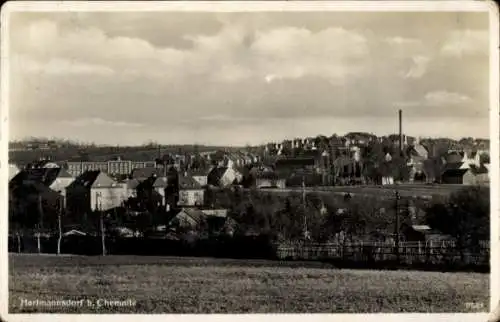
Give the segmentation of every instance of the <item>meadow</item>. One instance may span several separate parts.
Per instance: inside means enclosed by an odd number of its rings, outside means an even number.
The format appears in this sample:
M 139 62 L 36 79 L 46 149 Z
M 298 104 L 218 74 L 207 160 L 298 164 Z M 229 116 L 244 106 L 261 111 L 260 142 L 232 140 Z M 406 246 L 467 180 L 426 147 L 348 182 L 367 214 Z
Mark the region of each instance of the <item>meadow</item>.
M 277 261 L 131 256 L 111 256 L 101 257 L 20 255 L 10 254 L 9 259 L 9 309 L 11 313 L 53 312 L 64 313 L 293 313 L 346 313 L 433 312 L 437 313 L 458 312 L 472 312 L 470 303 L 475 303 L 474 308 L 484 312 L 488 310 L 489 292 L 489 274 L 402 271 L 351 270 L 335 268 L 326 264 L 310 262 L 281 262 Z M 30 307 L 21 309 L 20 302 L 24 299 L 32 300 L 81 299 L 135 300 L 135 307 L 93 307 L 89 306 L 57 308 Z

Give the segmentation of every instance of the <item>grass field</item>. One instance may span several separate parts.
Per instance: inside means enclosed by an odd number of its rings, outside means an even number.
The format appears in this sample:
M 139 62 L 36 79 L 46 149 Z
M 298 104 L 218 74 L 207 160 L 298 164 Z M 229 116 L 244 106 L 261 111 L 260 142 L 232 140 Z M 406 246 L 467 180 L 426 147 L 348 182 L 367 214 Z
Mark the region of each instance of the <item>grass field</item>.
M 482 311 L 487 311 L 489 295 L 489 274 L 392 271 L 342 270 L 318 263 L 285 263 L 254 260 L 250 261 L 242 260 L 118 256 L 96 257 L 25 255 L 9 255 L 9 288 L 10 313 L 47 312 L 111 313 L 116 312 L 169 313 L 329 313 L 358 312 L 362 313 L 413 312 L 470 312 L 466 303 L 484 303 Z M 93 307 L 87 304 L 80 307 L 32 307 L 21 309 L 20 303 L 22 299 L 35 300 L 88 299 L 97 304 L 97 299 L 118 300 L 134 299 L 134 306 L 111 306 Z

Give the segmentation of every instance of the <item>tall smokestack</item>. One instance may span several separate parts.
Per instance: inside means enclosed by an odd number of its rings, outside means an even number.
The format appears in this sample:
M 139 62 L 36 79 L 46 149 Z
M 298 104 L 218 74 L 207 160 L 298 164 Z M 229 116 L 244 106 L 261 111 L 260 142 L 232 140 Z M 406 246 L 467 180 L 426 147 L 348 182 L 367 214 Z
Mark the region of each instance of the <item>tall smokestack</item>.
M 402 110 L 399 110 L 399 147 L 401 152 L 403 149 L 403 140 L 402 123 Z

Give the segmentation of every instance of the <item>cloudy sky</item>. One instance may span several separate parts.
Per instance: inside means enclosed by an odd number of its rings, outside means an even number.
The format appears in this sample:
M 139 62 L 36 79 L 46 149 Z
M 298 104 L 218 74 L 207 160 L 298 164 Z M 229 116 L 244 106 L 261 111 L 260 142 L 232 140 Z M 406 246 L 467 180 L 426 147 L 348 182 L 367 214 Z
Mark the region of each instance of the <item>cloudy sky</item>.
M 68 138 L 89 142 L 116 144 L 141 144 L 147 142 L 245 145 L 303 136 L 341 134 L 351 131 L 364 131 L 382 135 L 397 132 L 397 109 L 403 109 L 405 133 L 418 136 L 488 137 L 488 17 L 486 13 L 344 13 L 338 12 L 278 13 L 167 13 L 61 13 L 12 13 L 10 23 L 10 120 L 11 140 L 32 136 Z

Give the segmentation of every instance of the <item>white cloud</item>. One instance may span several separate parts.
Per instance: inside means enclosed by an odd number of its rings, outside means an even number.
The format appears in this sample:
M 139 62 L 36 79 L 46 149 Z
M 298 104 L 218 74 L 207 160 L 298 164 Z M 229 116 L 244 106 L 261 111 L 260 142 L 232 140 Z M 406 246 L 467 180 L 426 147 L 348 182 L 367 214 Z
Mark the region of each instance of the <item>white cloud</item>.
M 474 54 L 488 55 L 489 51 L 489 35 L 487 31 L 458 30 L 454 30 L 456 31 L 450 32 L 449 36 L 447 40 L 443 45 L 441 49 L 441 53 L 445 55 L 454 56 L 460 57 L 466 55 L 476 55 Z
M 407 46 L 405 47 L 412 46 L 421 46 L 422 44 L 421 40 L 417 39 L 400 37 L 389 37 L 384 39 L 389 45 L 394 46 Z
M 19 39 L 25 38 L 31 40 L 16 46 L 24 54 L 43 61 L 61 57 L 57 63 L 70 62 L 75 66 L 81 66 L 80 71 L 90 70 L 90 66 L 106 66 L 106 73 L 111 70 L 129 75 L 143 75 L 161 77 L 173 80 L 191 75 L 206 76 L 214 80 L 223 81 L 236 81 L 256 77 L 263 80 L 266 75 L 273 74 L 281 78 L 298 78 L 306 76 L 313 76 L 336 80 L 364 74 L 369 66 L 369 51 L 366 39 L 360 34 L 340 28 L 330 28 L 314 33 L 306 29 L 296 28 L 283 28 L 257 32 L 245 30 L 245 28 L 228 26 L 217 34 L 210 36 L 186 36 L 193 44 L 193 48 L 186 50 L 171 48 L 158 48 L 141 39 L 124 37 L 109 38 L 103 31 L 95 28 L 81 29 L 74 31 L 58 30 L 57 25 L 44 21 L 38 21 L 20 31 Z M 65 63 L 66 69 L 71 64 Z
M 451 92 L 445 91 L 436 91 L 434 92 L 430 92 L 425 95 L 425 101 L 428 105 L 433 106 L 454 105 L 461 104 L 467 102 L 471 100 L 471 98 L 465 95 L 458 93 Z
M 465 118 L 486 110 L 487 93 L 479 90 L 486 81 L 476 75 L 486 75 L 488 60 L 468 60 L 458 65 L 456 60 L 439 54 L 448 31 L 458 29 L 444 24 L 431 28 L 424 22 L 414 27 L 397 30 L 398 37 L 388 37 L 398 24 L 404 25 L 406 20 L 397 15 L 392 22 L 381 21 L 370 26 L 365 17 L 347 25 L 324 15 L 322 24 L 306 23 L 299 14 L 274 24 L 273 15 L 261 13 L 242 23 L 237 16 L 207 31 L 204 22 L 214 16 L 201 14 L 186 22 L 157 19 L 154 25 L 130 21 L 124 25 L 121 14 L 108 14 L 115 19 L 112 28 L 100 21 L 106 15 L 89 14 L 94 20 L 68 17 L 78 22 L 63 25 L 56 19 L 48 21 L 29 19 L 13 28 L 11 57 L 20 57 L 11 65 L 12 85 L 12 108 L 11 119 L 20 124 L 29 118 L 44 124 L 47 131 L 53 131 L 65 119 L 65 130 L 86 136 L 112 129 L 111 133 L 121 133 L 119 139 L 135 140 L 138 135 L 155 137 L 161 132 L 168 141 L 192 131 L 197 131 L 195 137 L 235 140 L 234 131 L 226 127 L 233 124 L 248 126 L 248 135 L 265 137 L 281 122 L 299 135 L 306 125 L 294 121 L 300 119 L 315 120 L 307 128 L 311 131 L 335 131 L 332 125 L 317 121 L 329 118 L 371 118 L 367 123 L 378 124 L 380 119 L 392 114 L 393 102 L 401 101 L 407 114 L 415 113 L 438 119 L 447 118 L 450 113 L 447 107 L 454 107 L 453 115 Z M 33 132 L 35 128 L 15 126 L 18 132 Z M 280 119 L 277 123 L 262 125 L 266 119 Z M 360 129 L 364 128 L 354 120 L 350 126 Z M 221 136 L 210 136 L 215 127 Z M 95 135 L 97 139 L 107 140 L 106 135 Z M 121 117 L 119 122 L 112 121 L 117 114 Z M 471 52 L 471 48 L 466 47 L 460 52 Z M 477 72 L 470 78 L 472 69 Z
M 421 100 L 405 101 L 398 102 L 393 105 L 400 107 L 444 107 L 446 108 L 471 102 L 473 100 L 466 95 L 458 93 L 445 91 L 434 91 L 432 92 L 428 92 Z
M 260 78 L 270 82 L 269 74 L 273 80 L 279 78 L 285 79 L 290 78 L 294 79 L 306 76 L 313 76 L 336 80 L 352 76 L 360 76 L 369 71 L 369 51 L 367 39 L 360 34 L 340 28 L 330 28 L 314 33 L 306 29 L 288 27 L 257 33 L 255 41 L 251 48 L 261 69 Z
M 14 62 L 20 70 L 29 73 L 34 73 L 38 74 L 41 73 L 51 75 L 58 75 L 65 76 L 79 74 L 110 76 L 114 75 L 114 71 L 110 68 L 106 66 L 89 64 L 84 62 L 72 61 L 62 58 L 53 58 L 46 62 L 40 62 L 24 57 L 16 57 Z
M 119 121 L 113 121 L 107 120 L 100 118 L 82 118 L 84 119 L 70 120 L 63 121 L 63 123 L 69 125 L 79 127 L 96 126 L 119 127 L 143 127 L 144 125 L 139 123 L 135 123 Z

